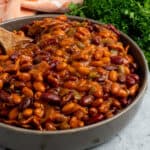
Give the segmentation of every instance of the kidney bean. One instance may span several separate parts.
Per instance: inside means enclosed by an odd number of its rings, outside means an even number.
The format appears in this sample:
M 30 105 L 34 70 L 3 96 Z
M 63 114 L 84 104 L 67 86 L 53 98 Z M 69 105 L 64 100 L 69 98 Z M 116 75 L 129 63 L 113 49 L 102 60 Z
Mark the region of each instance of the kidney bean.
M 137 81 L 135 82 L 139 82 L 139 76 L 136 74 L 131 74 L 131 76 Z
M 92 26 L 94 31 L 97 32 L 101 31 L 100 30 L 100 28 L 97 24 L 93 24 Z
M 36 64 L 37 64 L 41 62 L 42 61 L 42 57 L 38 55 L 35 57 L 34 56 L 33 63 Z
M 11 61 L 12 60 L 16 60 L 20 54 L 20 52 L 15 52 L 11 55 L 10 56 Z
M 89 120 L 85 123 L 88 125 L 99 122 L 100 121 L 104 119 L 104 115 L 103 114 L 99 114 L 95 116 L 88 119 Z
M 31 106 L 32 106 L 33 102 L 33 98 L 25 97 L 24 99 L 23 97 L 21 104 L 20 102 L 19 109 L 21 110 L 25 109 Z
M 136 82 L 134 78 L 130 76 L 127 76 L 126 79 L 127 85 L 130 86 L 134 85 Z
M 133 100 L 132 96 L 130 97 L 129 95 L 128 100 L 128 105 L 130 105 L 131 104 Z
M 136 71 L 138 69 L 138 65 L 135 63 L 131 63 L 130 66 L 131 71 L 132 69 L 132 73 Z
M 107 28 L 111 30 L 119 36 L 120 36 L 120 34 L 119 30 L 117 30 L 112 24 L 108 24 L 110 25 L 107 25 Z
M 87 106 L 91 105 L 94 99 L 95 98 L 91 95 L 89 95 L 82 97 L 82 99 L 80 100 L 80 104 L 83 106 Z
M 128 102 L 128 100 L 125 96 L 124 98 L 121 98 L 120 101 L 121 102 L 123 106 L 127 106 Z
M 101 29 L 98 28 L 100 27 L 96 25 L 98 24 L 93 24 L 89 23 L 88 30 L 89 28 L 89 31 L 93 32 L 93 31 L 97 32 Z
M 122 57 L 120 56 L 112 56 L 111 59 L 111 63 L 118 65 L 124 64 L 123 63 L 124 61 Z
M 5 90 L 0 90 L 0 101 L 9 102 L 10 100 L 10 94 L 4 91 Z
M 110 93 L 104 93 L 103 98 L 105 100 L 106 100 L 110 97 Z
M 49 63 L 50 69 L 55 69 L 58 63 L 58 61 L 56 60 L 51 60 Z
M 3 117 L 7 118 L 9 113 L 9 109 L 2 109 L 1 107 L 0 112 L 0 117 Z
M 109 71 L 116 70 L 118 69 L 118 67 L 114 65 L 108 65 L 104 67 L 105 69 Z
M 59 96 L 57 94 L 50 92 L 44 92 L 44 94 L 43 92 L 40 98 L 40 99 L 45 101 L 51 104 L 60 104 L 61 100 Z
M 126 82 L 128 86 L 131 86 L 137 83 L 138 81 L 139 83 L 139 76 L 135 74 L 130 74 L 126 76 Z
M 69 75 L 68 80 L 73 81 L 77 81 L 78 79 L 78 77 L 76 76 L 72 76 L 74 75 L 70 76 Z
M 64 96 L 63 97 L 61 101 L 61 105 L 64 105 L 72 99 L 74 98 L 74 96 L 72 92 L 70 92 Z
M 30 63 L 25 63 L 27 64 L 22 64 L 20 70 L 20 71 L 25 72 L 30 71 L 32 69 L 33 65 Z
M 100 37 L 93 37 L 92 42 L 93 44 L 98 45 L 100 44 Z

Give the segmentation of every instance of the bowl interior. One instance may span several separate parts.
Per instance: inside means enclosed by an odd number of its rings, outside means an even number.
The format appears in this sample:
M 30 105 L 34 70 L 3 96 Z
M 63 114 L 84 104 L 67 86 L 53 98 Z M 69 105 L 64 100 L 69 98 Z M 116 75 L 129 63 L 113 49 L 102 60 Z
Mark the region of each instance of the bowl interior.
M 133 56 L 139 67 L 139 73 L 141 81 L 140 89 L 139 92 L 135 98 L 131 105 L 130 105 L 121 112 L 113 117 L 111 118 L 88 126 L 82 127 L 82 129 L 86 129 L 101 125 L 106 123 L 118 117 L 119 117 L 134 106 L 141 98 L 144 94 L 147 86 L 148 76 L 148 67 L 147 62 L 145 58 L 143 53 L 136 43 L 129 37 L 125 34 L 121 32 L 121 39 L 123 43 L 130 45 L 130 52 Z M 30 23 L 34 20 L 40 20 L 47 17 L 54 17 L 58 16 L 57 14 L 53 15 L 52 14 L 48 14 L 46 15 L 42 15 L 27 17 L 25 17 L 4 22 L 5 23 L 0 24 L 0 26 L 5 28 L 11 31 L 13 30 L 17 30 L 19 29 L 26 24 Z M 14 127 L 0 123 L 0 126 L 10 127 L 11 128 L 17 130 L 30 132 L 41 133 L 41 131 L 36 131 L 25 129 L 19 129 L 18 127 Z M 70 129 L 65 131 L 55 131 L 52 133 L 60 133 L 69 132 L 69 130 L 72 132 L 79 131 L 80 129 L 76 128 L 78 129 Z M 77 20 L 81 21 L 83 20 L 87 20 L 87 19 L 73 16 L 68 16 L 69 18 L 73 20 Z M 102 24 L 98 22 L 91 19 L 88 19 L 94 23 L 100 24 Z

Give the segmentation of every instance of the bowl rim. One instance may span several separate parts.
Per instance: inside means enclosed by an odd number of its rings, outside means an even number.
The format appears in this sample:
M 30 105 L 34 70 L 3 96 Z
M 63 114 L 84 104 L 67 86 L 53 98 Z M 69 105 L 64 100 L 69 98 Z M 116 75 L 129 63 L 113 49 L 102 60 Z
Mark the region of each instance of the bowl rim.
M 119 30 L 118 30 L 123 37 L 131 42 L 131 43 L 136 49 L 140 54 L 145 66 L 145 77 L 143 83 L 143 84 L 140 89 L 140 91 L 134 99 L 134 101 L 128 106 L 122 110 L 122 111 L 115 115 L 111 118 L 89 125 L 86 125 L 86 126 L 73 129 L 62 130 L 50 131 L 42 131 L 38 130 L 28 129 L 23 128 L 10 125 L 3 123 L 0 122 L 0 127 L 9 129 L 10 130 L 18 132 L 25 134 L 45 135 L 67 134 L 71 134 L 75 132 L 79 132 L 89 130 L 106 124 L 119 118 L 124 114 L 134 107 L 142 98 L 144 94 L 146 91 L 148 84 L 148 71 L 149 73 L 148 65 L 147 61 L 142 51 L 135 41 L 134 41 L 126 34 Z M 0 23 L 0 26 L 5 26 L 5 24 L 17 22 L 16 21 L 28 20 L 29 19 L 37 20 L 49 17 L 53 17 L 52 18 L 62 15 L 60 14 L 43 14 L 41 15 L 29 16 L 12 19 L 5 21 L 2 23 Z M 76 16 L 72 16 L 68 15 L 67 16 L 69 19 L 82 21 L 87 20 L 93 23 L 100 24 L 105 24 L 89 18 L 85 18 Z

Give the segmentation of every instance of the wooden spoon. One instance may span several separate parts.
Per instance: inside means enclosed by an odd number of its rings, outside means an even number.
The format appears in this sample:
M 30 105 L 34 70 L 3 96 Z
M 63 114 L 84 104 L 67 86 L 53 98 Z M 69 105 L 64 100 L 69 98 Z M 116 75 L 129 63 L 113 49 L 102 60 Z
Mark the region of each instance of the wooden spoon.
M 24 43 L 31 42 L 34 40 L 28 37 L 23 36 L 25 35 L 18 35 L 5 29 L 1 27 L 0 28 L 0 45 L 2 48 L 2 52 L 5 54 L 9 54 L 9 51 L 15 46 L 22 43 L 22 44 Z

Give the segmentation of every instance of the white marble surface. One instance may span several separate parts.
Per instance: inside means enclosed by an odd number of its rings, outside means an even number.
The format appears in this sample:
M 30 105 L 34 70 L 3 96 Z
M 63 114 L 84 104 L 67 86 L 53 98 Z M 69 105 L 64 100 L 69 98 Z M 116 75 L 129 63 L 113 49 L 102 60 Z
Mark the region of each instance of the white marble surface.
M 113 138 L 109 141 L 108 142 L 93 149 L 91 150 L 150 150 L 150 86 L 149 86 L 145 96 L 141 106 L 136 116 L 135 117 L 125 129 L 120 132 L 117 136 Z M 2 148 L 0 148 L 0 150 L 5 150 Z M 150 85 L 150 80 L 148 84 L 149 85 Z M 149 76 L 150 78 L 150 73 Z

